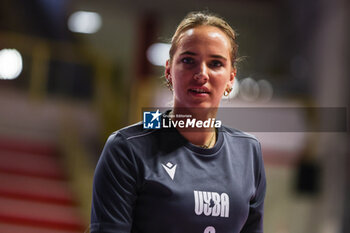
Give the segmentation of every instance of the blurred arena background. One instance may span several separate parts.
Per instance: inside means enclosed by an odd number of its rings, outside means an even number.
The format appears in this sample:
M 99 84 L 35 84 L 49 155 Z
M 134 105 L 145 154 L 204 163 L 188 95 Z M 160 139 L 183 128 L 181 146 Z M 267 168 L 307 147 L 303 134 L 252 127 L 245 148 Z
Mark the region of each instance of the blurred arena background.
M 107 136 L 113 131 L 140 120 L 142 107 L 166 106 L 171 99 L 171 94 L 163 84 L 162 78 L 169 40 L 177 24 L 189 11 L 208 10 L 224 17 L 237 30 L 240 55 L 245 58 L 239 65 L 236 80 L 235 94 L 222 102 L 222 106 L 231 109 L 244 109 L 293 108 L 297 110 L 284 114 L 274 114 L 272 124 L 302 126 L 285 130 L 266 130 L 254 129 L 248 130 L 258 137 L 262 144 L 268 185 L 265 206 L 265 233 L 350 233 L 350 171 L 348 121 L 349 91 L 350 31 L 348 27 L 350 2 L 345 0 L 180 0 L 176 1 L 76 0 L 0 0 L 0 233 L 43 233 L 84 232 L 89 223 L 93 171 Z M 342 114 L 333 116 L 328 122 L 320 121 L 314 113 L 314 107 L 327 111 L 337 107 L 343 110 Z M 235 128 L 234 113 L 223 122 Z M 335 126 L 328 129 L 325 125 Z

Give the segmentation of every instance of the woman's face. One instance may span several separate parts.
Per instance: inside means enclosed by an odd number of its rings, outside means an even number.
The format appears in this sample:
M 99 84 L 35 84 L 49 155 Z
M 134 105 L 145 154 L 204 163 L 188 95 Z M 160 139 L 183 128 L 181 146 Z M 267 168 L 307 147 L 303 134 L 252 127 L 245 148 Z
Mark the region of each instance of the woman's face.
M 167 62 L 165 73 L 168 80 L 172 83 L 174 92 L 174 107 L 192 108 L 196 107 L 201 108 L 214 108 L 218 107 L 224 91 L 232 86 L 236 71 L 232 66 L 230 54 L 231 46 L 228 38 L 219 28 L 211 26 L 200 26 L 188 30 L 180 35 L 178 44 L 171 63 Z

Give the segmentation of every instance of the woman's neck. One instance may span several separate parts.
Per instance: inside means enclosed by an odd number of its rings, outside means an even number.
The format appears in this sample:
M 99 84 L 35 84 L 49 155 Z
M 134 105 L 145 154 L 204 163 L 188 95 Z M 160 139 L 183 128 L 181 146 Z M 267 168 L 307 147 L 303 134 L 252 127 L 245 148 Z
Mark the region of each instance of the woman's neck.
M 177 129 L 183 137 L 184 137 L 190 142 L 195 145 L 205 148 L 210 148 L 214 146 L 217 138 L 216 131 L 214 127 L 210 127 L 206 128 L 202 127 L 186 128 L 177 127 Z M 210 120 L 216 117 L 216 109 L 206 109 L 202 108 L 200 109 L 174 108 L 170 114 L 172 117 L 172 121 L 175 121 L 188 119 L 193 120 L 194 118 L 197 122 L 199 120 L 204 122 L 205 121 Z
M 210 118 L 216 118 L 217 108 L 190 108 L 174 107 L 172 111 L 176 118 L 176 115 L 184 116 L 188 116 L 193 119 L 200 120 L 204 121 Z

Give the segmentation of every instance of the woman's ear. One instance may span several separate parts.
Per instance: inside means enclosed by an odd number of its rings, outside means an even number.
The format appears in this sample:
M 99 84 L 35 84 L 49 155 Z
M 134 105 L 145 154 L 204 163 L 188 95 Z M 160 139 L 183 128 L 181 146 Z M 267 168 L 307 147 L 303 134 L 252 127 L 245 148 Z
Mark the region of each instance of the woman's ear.
M 235 69 L 237 68 L 233 68 L 230 74 L 230 78 L 227 86 L 229 87 L 227 88 L 231 88 L 233 85 L 237 70 Z
M 237 70 L 236 68 L 233 68 L 230 74 L 230 80 L 232 86 L 234 81 L 234 80 L 236 76 Z
M 166 61 L 165 74 L 165 78 L 170 82 L 171 82 L 170 71 L 170 61 L 168 60 Z
M 170 69 L 171 65 L 169 60 L 167 60 L 166 63 L 165 71 L 166 85 L 172 92 L 173 90 L 173 85 L 171 76 Z

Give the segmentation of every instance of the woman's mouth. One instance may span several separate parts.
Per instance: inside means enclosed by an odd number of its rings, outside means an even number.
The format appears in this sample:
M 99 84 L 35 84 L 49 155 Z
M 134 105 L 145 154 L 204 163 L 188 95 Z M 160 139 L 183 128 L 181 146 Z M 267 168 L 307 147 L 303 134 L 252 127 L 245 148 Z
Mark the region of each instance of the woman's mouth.
M 189 91 L 192 95 L 199 96 L 205 96 L 209 94 L 210 94 L 209 90 L 206 88 L 190 88 Z

